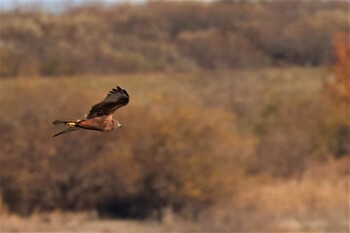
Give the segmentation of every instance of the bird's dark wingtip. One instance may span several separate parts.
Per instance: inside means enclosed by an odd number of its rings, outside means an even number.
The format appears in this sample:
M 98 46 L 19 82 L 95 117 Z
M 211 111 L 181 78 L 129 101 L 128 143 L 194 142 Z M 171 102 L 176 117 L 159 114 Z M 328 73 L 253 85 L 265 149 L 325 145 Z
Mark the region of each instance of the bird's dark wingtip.
M 124 89 L 123 89 L 119 86 L 115 87 L 117 88 L 117 90 L 115 89 L 113 90 L 120 92 L 121 92 L 127 96 L 129 97 L 129 96 L 128 92 Z

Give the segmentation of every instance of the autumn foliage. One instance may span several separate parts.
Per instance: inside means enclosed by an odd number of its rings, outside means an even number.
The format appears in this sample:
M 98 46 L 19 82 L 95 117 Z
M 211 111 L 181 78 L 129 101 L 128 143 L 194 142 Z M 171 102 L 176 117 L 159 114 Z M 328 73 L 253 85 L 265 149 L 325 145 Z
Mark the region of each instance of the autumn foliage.
M 333 54 L 332 43 L 332 34 L 347 30 L 347 3 L 339 1 L 326 2 L 312 1 L 247 1 L 180 2 L 172 1 L 151 1 L 138 5 L 120 4 L 104 7 L 96 2 L 93 4 L 69 8 L 65 11 L 53 14 L 36 8 L 30 9 L 21 8 L 6 12 L 1 12 L 0 37 L 0 77 L 31 76 L 42 75 L 47 76 L 89 74 L 94 73 L 105 74 L 126 72 L 175 71 L 194 71 L 200 69 L 214 70 L 238 68 L 255 68 L 270 65 L 308 65 L 315 66 L 331 63 Z
M 349 34 L 339 33 L 334 36 L 334 46 L 336 58 L 336 62 L 333 68 L 335 76 L 335 80 L 329 86 L 337 97 L 343 101 L 350 103 L 350 41 Z
M 13 215 L 31 218 L 38 214 L 75 213 L 80 212 L 93 213 L 98 222 L 101 218 L 151 220 L 164 221 L 169 213 L 184 222 L 195 224 L 197 232 L 257 232 L 346 231 L 348 227 L 348 210 L 350 131 L 347 110 L 344 106 L 349 104 L 349 59 L 350 46 L 347 31 L 349 25 L 347 4 L 343 1 L 147 1 L 141 4 L 118 4 L 107 7 L 97 4 L 69 7 L 63 12 L 51 13 L 36 9 L 16 9 L 1 13 L 0 34 L 0 164 L 0 204 L 6 217 Z M 83 130 L 52 138 L 60 129 L 50 123 L 55 119 L 73 119 L 83 117 L 92 105 L 103 99 L 109 90 L 117 85 L 126 89 L 130 95 L 130 103 L 116 112 L 115 116 L 124 126 L 109 133 Z M 332 78 L 329 88 L 325 87 L 325 80 Z

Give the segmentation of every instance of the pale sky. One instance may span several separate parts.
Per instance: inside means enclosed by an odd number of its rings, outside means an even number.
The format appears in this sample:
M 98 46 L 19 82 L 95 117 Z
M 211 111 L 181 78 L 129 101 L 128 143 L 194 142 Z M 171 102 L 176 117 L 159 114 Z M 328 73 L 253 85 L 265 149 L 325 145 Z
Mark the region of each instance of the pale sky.
M 108 4 L 125 2 L 134 3 L 141 3 L 145 1 L 146 0 L 0 0 L 0 9 L 3 10 L 9 10 L 13 9 L 18 6 L 34 6 L 39 4 L 43 6 L 46 9 L 50 11 L 60 11 L 64 9 L 62 9 L 56 8 L 60 6 L 60 5 L 63 7 L 67 5 L 68 2 L 71 5 L 80 5 L 85 3 L 98 2 L 102 2 L 108 5 Z

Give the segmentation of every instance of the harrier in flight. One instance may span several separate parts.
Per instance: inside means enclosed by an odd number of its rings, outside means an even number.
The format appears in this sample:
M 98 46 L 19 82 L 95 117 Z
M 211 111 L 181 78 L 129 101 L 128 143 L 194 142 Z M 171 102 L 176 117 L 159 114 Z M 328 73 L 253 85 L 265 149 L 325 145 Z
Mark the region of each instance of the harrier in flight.
M 116 128 L 122 127 L 119 121 L 113 119 L 113 113 L 119 108 L 128 104 L 129 100 L 129 96 L 127 91 L 118 86 L 111 90 L 103 101 L 93 106 L 89 112 L 85 117 L 85 119 L 79 120 L 56 120 L 52 123 L 55 125 L 60 124 L 64 124 L 68 126 L 66 129 L 59 133 L 54 135 L 53 137 L 66 133 L 80 129 L 95 130 L 104 132 L 108 132 Z

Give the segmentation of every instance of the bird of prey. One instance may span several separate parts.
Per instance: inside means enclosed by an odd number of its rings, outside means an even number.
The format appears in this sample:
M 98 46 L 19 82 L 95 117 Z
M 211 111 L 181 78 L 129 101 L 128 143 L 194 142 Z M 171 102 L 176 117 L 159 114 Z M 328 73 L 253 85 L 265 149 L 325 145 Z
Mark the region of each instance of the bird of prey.
M 66 133 L 81 129 L 94 130 L 105 132 L 108 132 L 116 128 L 122 127 L 119 121 L 113 119 L 113 113 L 119 108 L 128 104 L 129 100 L 129 96 L 127 91 L 118 86 L 111 90 L 103 101 L 93 106 L 85 117 L 84 119 L 70 120 L 56 120 L 52 122 L 55 125 L 62 124 L 66 124 L 67 128 L 61 132 L 54 135 L 53 137 Z

